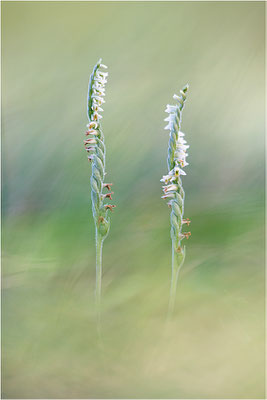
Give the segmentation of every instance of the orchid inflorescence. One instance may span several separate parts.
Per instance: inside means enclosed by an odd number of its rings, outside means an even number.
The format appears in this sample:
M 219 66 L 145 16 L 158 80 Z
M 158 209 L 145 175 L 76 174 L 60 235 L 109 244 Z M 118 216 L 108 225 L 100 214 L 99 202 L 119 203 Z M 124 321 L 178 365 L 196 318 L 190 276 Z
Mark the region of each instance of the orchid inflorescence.
M 178 102 L 174 105 L 167 105 L 166 110 L 169 116 L 165 119 L 168 123 L 165 129 L 170 131 L 167 162 L 168 168 L 168 174 L 164 176 L 161 180 L 164 184 L 163 189 L 164 195 L 161 197 L 168 200 L 168 205 L 171 209 L 171 235 L 173 252 L 172 283 L 171 292 L 174 298 L 176 288 L 176 284 L 179 270 L 184 261 L 185 255 L 185 246 L 182 246 L 181 242 L 184 238 L 188 239 L 192 232 L 182 232 L 182 228 L 185 223 L 188 227 L 191 221 L 188 218 L 184 219 L 184 199 L 185 195 L 182 183 L 181 176 L 186 175 L 185 171 L 182 169 L 189 164 L 186 160 L 187 154 L 188 145 L 184 138 L 184 133 L 180 131 L 181 126 L 182 114 L 186 99 L 186 94 L 188 90 L 188 84 L 180 92 L 180 96 L 174 95 L 173 98 Z M 174 299 L 173 297 L 171 307 L 173 308 Z
M 92 164 L 91 185 L 92 211 L 95 224 L 96 236 L 96 296 L 97 304 L 100 305 L 102 272 L 102 252 L 103 242 L 108 234 L 110 226 L 110 222 L 109 211 L 112 211 L 115 205 L 105 203 L 107 199 L 112 200 L 111 183 L 104 183 L 105 171 L 105 151 L 104 136 L 102 130 L 100 121 L 102 117 L 101 113 L 103 110 L 102 106 L 105 102 L 104 98 L 105 94 L 105 85 L 107 81 L 108 72 L 103 72 L 103 69 L 108 69 L 100 60 L 94 68 L 90 78 L 88 92 L 88 116 L 89 122 L 87 126 L 86 137 L 84 143 L 88 158 Z M 174 105 L 167 105 L 166 111 L 169 116 L 165 119 L 168 123 L 165 129 L 170 131 L 169 139 L 167 163 L 168 167 L 168 174 L 164 176 L 161 180 L 164 184 L 163 189 L 164 194 L 161 198 L 168 199 L 168 205 L 171 209 L 171 217 L 172 261 L 172 275 L 169 311 L 173 309 L 175 296 L 176 286 L 179 271 L 184 261 L 185 255 L 185 246 L 181 246 L 181 242 L 184 238 L 188 239 L 191 234 L 190 232 L 182 232 L 183 224 L 189 226 L 191 221 L 187 218 L 184 218 L 184 200 L 185 194 L 182 185 L 181 176 L 186 175 L 184 169 L 188 164 L 186 160 L 188 146 L 184 138 L 184 133 L 180 131 L 181 125 L 182 113 L 185 103 L 188 84 L 180 91 L 180 96 L 174 95 L 173 98 L 178 102 Z M 100 306 L 98 310 L 100 313 Z
M 88 116 L 89 122 L 87 126 L 86 137 L 84 141 L 85 148 L 88 155 L 88 159 L 92 164 L 91 188 L 92 206 L 94 220 L 100 234 L 104 237 L 108 234 L 110 224 L 110 220 L 107 214 L 109 210 L 111 211 L 116 206 L 109 204 L 104 204 L 106 199 L 112 199 L 112 194 L 111 189 L 112 183 L 104 183 L 105 171 L 105 149 L 104 138 L 100 122 L 103 115 L 99 114 L 103 111 L 102 106 L 105 102 L 104 98 L 105 94 L 105 85 L 107 81 L 108 72 L 104 72 L 100 69 L 107 69 L 107 67 L 100 61 L 96 64 L 90 77 L 88 92 Z M 105 188 L 110 191 L 108 193 L 104 193 Z
M 91 186 L 92 211 L 95 224 L 96 238 L 96 300 L 98 307 L 98 312 L 100 316 L 101 281 L 102 283 L 102 252 L 103 242 L 108 234 L 110 226 L 110 218 L 108 214 L 116 206 L 114 205 L 105 203 L 107 199 L 111 200 L 113 192 L 111 190 L 112 183 L 104 183 L 105 171 L 105 148 L 104 137 L 101 126 L 100 120 L 102 117 L 101 113 L 103 110 L 102 106 L 105 102 L 104 98 L 105 94 L 105 85 L 107 81 L 108 72 L 101 71 L 108 68 L 103 64 L 102 65 L 101 60 L 96 64 L 90 77 L 88 91 L 88 116 L 89 122 L 87 126 L 86 137 L 84 141 L 85 148 L 88 155 L 88 160 L 92 163 Z
M 186 159 L 189 146 L 184 138 L 184 133 L 180 131 L 182 112 L 186 99 L 186 93 L 188 89 L 188 84 L 180 91 L 181 96 L 174 95 L 173 98 L 179 103 L 175 105 L 167 105 L 166 112 L 170 115 L 164 120 L 168 122 L 168 125 L 163 129 L 170 130 L 170 135 L 168 153 L 168 158 L 167 162 L 169 171 L 167 175 L 163 176 L 160 182 L 164 182 L 163 190 L 164 194 L 162 198 L 169 200 L 168 204 L 171 209 L 171 236 L 173 240 L 175 240 L 177 252 L 184 252 L 180 244 L 181 240 L 190 236 L 191 232 L 182 233 L 182 225 L 185 224 L 189 225 L 190 221 L 191 220 L 183 218 L 184 208 L 184 191 L 182 185 L 181 176 L 186 174 L 182 168 L 189 165 Z

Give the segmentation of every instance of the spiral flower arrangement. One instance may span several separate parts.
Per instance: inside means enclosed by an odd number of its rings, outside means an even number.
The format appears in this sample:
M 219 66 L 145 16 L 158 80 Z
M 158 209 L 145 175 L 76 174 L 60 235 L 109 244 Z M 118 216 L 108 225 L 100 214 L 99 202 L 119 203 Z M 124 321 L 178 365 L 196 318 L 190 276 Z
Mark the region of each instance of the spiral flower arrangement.
M 108 73 L 101 70 L 108 68 L 103 64 L 102 65 L 101 60 L 96 64 L 90 77 L 88 91 L 88 116 L 89 122 L 87 126 L 86 137 L 84 144 L 89 161 L 92 165 L 91 186 L 92 211 L 95 224 L 96 248 L 96 301 L 98 305 L 100 304 L 101 292 L 102 270 L 102 251 L 103 243 L 109 232 L 110 224 L 110 218 L 108 214 L 116 206 L 105 202 L 108 199 L 112 200 L 111 183 L 104 183 L 105 171 L 105 148 L 104 137 L 100 121 L 102 117 L 101 112 L 103 111 L 102 106 L 105 102 L 104 98 L 105 94 L 105 85 L 107 81 Z
M 169 315 L 173 312 L 175 300 L 177 282 L 180 269 L 184 263 L 185 255 L 185 246 L 181 243 L 184 238 L 188 239 L 191 234 L 190 232 L 182 232 L 182 228 L 184 224 L 189 225 L 191 221 L 188 218 L 184 219 L 184 205 L 185 193 L 182 184 L 181 176 L 186 175 L 183 168 L 187 166 L 186 157 L 188 156 L 187 151 L 189 147 L 184 138 L 184 133 L 180 131 L 182 118 L 182 112 L 185 104 L 188 84 L 180 92 L 180 96 L 174 95 L 173 98 L 178 102 L 174 105 L 167 105 L 166 111 L 169 116 L 165 119 L 168 123 L 165 129 L 170 131 L 167 162 L 168 168 L 168 174 L 164 176 L 161 180 L 164 184 L 163 189 L 164 195 L 161 197 L 168 200 L 168 205 L 171 210 L 170 220 L 171 224 L 172 256 L 172 272 L 169 307 Z

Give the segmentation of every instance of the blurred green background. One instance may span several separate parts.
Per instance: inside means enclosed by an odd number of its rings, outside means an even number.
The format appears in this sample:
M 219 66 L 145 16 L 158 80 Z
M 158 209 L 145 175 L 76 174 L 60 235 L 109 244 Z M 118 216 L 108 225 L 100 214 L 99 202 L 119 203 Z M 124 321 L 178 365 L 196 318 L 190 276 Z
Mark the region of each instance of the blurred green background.
M 2 278 L 2 332 L 3 356 L 2 387 L 5 398 L 264 398 L 264 27 L 265 3 L 256 2 L 2 2 L 2 157 L 3 161 Z M 103 123 L 107 149 L 107 180 L 114 184 L 116 210 L 113 214 L 110 233 L 104 244 L 102 342 L 98 341 L 94 307 L 95 258 L 93 223 L 90 200 L 90 169 L 83 146 L 86 123 L 86 103 L 88 79 L 94 65 L 100 57 L 110 67 Z M 166 329 L 165 323 L 170 280 L 171 254 L 169 210 L 161 197 L 160 177 L 167 172 L 166 164 L 168 133 L 164 131 L 165 105 L 172 102 L 172 95 L 188 82 L 190 86 L 182 127 L 190 146 L 184 187 L 186 192 L 185 217 L 190 217 L 192 235 L 187 244 L 187 258 L 180 276 L 174 318 Z

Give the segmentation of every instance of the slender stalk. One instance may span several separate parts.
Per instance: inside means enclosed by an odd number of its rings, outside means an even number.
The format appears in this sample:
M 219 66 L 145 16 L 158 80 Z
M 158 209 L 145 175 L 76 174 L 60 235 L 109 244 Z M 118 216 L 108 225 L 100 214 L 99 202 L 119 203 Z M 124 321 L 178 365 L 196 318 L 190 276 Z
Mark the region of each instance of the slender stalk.
M 97 227 L 96 228 L 96 286 L 95 295 L 96 303 L 98 314 L 100 314 L 101 301 L 102 281 L 102 256 L 103 242 L 103 238 L 99 233 Z
M 172 315 L 174 310 L 176 294 L 177 285 L 179 273 L 181 268 L 183 264 L 184 258 L 182 260 L 178 258 L 175 249 L 175 242 L 176 241 L 172 240 L 172 271 L 171 276 L 170 295 L 169 300 L 168 317 L 170 318 Z

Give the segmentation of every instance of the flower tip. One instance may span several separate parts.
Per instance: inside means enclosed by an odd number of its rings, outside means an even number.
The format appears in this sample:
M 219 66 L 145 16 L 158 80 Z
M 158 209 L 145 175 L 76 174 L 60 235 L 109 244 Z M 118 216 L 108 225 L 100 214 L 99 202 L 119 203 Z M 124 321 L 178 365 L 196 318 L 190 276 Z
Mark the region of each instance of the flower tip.
M 106 210 L 114 211 L 113 210 L 113 208 L 117 207 L 115 206 L 117 205 L 105 205 Z
M 164 130 L 171 130 L 172 128 L 172 123 L 170 122 L 169 121 L 168 126 L 167 124 L 164 128 Z
M 112 197 L 111 197 L 114 193 L 115 192 L 111 192 L 106 194 L 105 195 L 104 193 L 103 198 L 110 198 L 108 199 L 112 200 Z
M 104 182 L 103 187 L 109 189 L 107 190 L 111 190 L 111 186 L 114 184 L 111 183 L 105 183 Z
M 94 129 L 92 128 L 96 129 L 98 125 L 96 121 L 92 121 L 88 124 L 87 125 L 88 129 Z
M 186 224 L 188 227 L 190 225 L 191 221 L 189 218 L 184 219 L 182 220 L 182 224 Z M 191 232 L 189 232 L 190 234 L 191 236 Z

